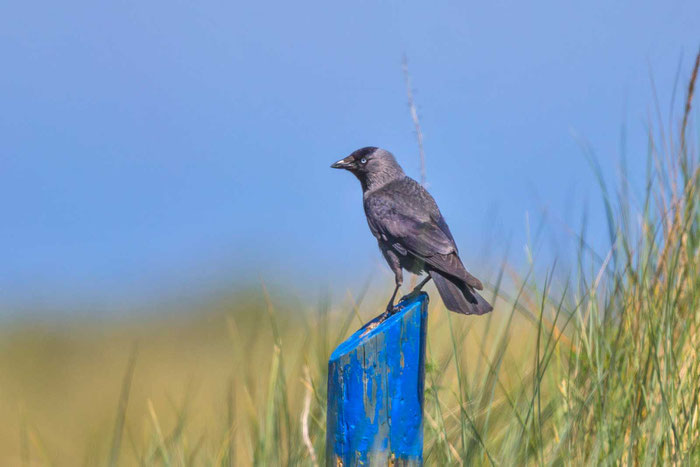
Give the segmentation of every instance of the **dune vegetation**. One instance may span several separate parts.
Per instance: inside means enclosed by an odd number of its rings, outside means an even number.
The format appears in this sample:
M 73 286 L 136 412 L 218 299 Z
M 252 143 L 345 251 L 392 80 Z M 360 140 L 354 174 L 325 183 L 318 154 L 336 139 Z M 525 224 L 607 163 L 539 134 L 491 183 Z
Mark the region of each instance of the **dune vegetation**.
M 644 197 L 634 197 L 624 174 L 611 186 L 592 156 L 591 166 L 598 179 L 609 235 L 608 251 L 593 251 L 583 233 L 574 233 L 578 247 L 573 270 L 564 272 L 554 264 L 539 264 L 535 256 L 521 271 L 505 262 L 488 284 L 486 296 L 495 304 L 495 312 L 481 318 L 464 318 L 444 311 L 438 298 L 431 301 L 426 370 L 424 455 L 426 464 L 567 465 L 594 464 L 700 464 L 700 161 L 691 111 L 700 55 L 684 91 L 683 108 L 673 128 L 662 128 L 659 121 L 649 129 L 647 154 L 635 154 L 635 161 L 646 166 Z M 261 286 L 259 290 L 222 300 L 187 314 L 160 313 L 104 323 L 88 319 L 57 322 L 26 320 L 0 328 L 0 465 L 312 465 L 325 463 L 325 414 L 327 361 L 334 347 L 381 308 L 382 297 L 349 296 L 339 305 L 324 299 L 310 305 L 283 300 Z

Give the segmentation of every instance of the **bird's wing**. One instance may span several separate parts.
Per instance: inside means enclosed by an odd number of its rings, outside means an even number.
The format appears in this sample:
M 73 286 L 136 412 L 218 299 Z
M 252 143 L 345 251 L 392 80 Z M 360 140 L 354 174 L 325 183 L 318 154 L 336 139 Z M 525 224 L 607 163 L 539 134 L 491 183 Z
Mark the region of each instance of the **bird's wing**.
M 467 272 L 458 256 L 456 245 L 447 225 L 437 209 L 420 209 L 425 206 L 415 205 L 422 200 L 410 199 L 389 191 L 385 192 L 379 191 L 374 193 L 365 200 L 365 205 L 369 226 L 375 237 L 390 244 L 403 255 L 409 253 L 419 258 L 434 268 L 447 274 L 463 280 L 469 285 L 479 289 L 483 288 L 479 280 Z M 437 216 L 431 212 L 437 212 Z M 433 219 L 438 216 L 438 220 Z
M 431 219 L 435 222 L 442 232 L 451 240 L 455 250 L 458 254 L 458 250 L 456 244 L 449 228 L 447 224 L 442 215 L 436 207 L 436 211 L 432 216 L 431 214 Z
M 365 200 L 368 222 L 373 233 L 377 238 L 392 244 L 398 241 L 400 248 L 422 258 L 432 257 L 436 254 L 447 255 L 456 251 L 453 239 L 449 236 L 427 215 L 421 215 L 419 211 L 407 208 L 403 201 L 390 193 L 376 192 Z

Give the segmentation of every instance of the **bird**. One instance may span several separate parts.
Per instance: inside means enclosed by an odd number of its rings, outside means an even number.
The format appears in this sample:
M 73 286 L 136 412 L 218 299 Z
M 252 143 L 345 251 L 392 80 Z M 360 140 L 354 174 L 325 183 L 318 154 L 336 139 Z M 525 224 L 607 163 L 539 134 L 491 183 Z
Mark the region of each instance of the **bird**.
M 371 145 L 354 151 L 348 156 L 332 164 L 331 168 L 349 170 L 360 182 L 363 194 L 363 205 L 370 231 L 377 240 L 380 249 L 395 277 L 395 287 L 383 316 L 387 317 L 395 312 L 394 301 L 403 281 L 403 269 L 416 274 L 428 273 L 406 298 L 417 296 L 425 285 L 432 279 L 447 309 L 456 313 L 481 315 L 490 312 L 493 308 L 476 290 L 484 290 L 481 281 L 467 271 L 462 262 L 453 236 L 434 199 L 422 185 L 405 174 L 393 154 L 386 150 Z

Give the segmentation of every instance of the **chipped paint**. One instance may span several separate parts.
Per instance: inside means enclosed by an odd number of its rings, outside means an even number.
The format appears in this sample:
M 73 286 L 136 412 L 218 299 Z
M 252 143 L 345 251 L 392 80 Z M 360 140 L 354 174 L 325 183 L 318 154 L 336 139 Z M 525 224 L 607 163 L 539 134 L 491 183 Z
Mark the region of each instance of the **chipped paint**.
M 422 465 L 424 365 L 428 296 L 424 293 L 412 300 L 399 303 L 397 312 L 379 325 L 377 318 L 358 331 L 335 349 L 329 362 L 327 426 L 327 465 Z

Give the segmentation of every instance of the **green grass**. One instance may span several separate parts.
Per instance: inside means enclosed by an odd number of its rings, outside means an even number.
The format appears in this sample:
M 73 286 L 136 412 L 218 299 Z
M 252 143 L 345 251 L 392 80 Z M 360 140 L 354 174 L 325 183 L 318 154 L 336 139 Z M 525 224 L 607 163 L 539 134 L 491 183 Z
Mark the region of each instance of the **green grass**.
M 495 312 L 483 318 L 450 315 L 435 298 L 431 304 L 426 371 L 425 454 L 426 464 L 568 465 L 591 464 L 700 464 L 700 171 L 688 120 L 698 63 L 687 90 L 686 105 L 676 131 L 650 133 L 647 165 L 646 187 L 642 200 L 633 198 L 623 172 L 620 183 L 609 187 L 593 156 L 589 161 L 599 180 L 610 237 L 610 249 L 600 254 L 589 247 L 583 235 L 578 236 L 577 268 L 567 275 L 552 264 L 543 275 L 532 272 L 543 266 L 531 255 L 530 269 L 521 275 L 505 265 L 490 286 Z M 263 299 L 234 297 L 196 315 L 126 321 L 109 325 L 77 323 L 27 324 L 0 332 L 0 465 L 313 465 L 313 459 L 324 459 L 327 360 L 333 348 L 382 306 L 380 301 L 349 296 L 343 305 L 331 307 L 327 300 L 282 310 L 264 289 Z

